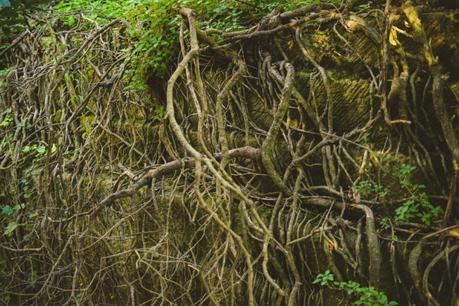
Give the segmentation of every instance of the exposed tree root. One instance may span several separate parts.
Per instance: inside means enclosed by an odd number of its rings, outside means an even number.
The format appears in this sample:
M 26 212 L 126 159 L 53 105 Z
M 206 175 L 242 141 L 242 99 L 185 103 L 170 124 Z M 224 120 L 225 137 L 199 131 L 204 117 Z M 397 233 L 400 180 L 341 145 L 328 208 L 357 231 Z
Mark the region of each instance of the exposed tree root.
M 337 279 L 354 280 L 384 291 L 402 305 L 428 303 L 432 305 L 453 304 L 458 288 L 459 262 L 456 228 L 459 150 L 456 121 L 451 119 L 449 82 L 456 82 L 457 74 L 447 78 L 447 68 L 431 42 L 439 35 L 424 21 L 423 8 L 406 4 L 401 8 L 392 7 L 388 0 L 384 11 L 316 3 L 291 11 L 276 10 L 246 30 L 231 32 L 201 29 L 192 9 L 180 8 L 181 23 L 177 64 L 170 69 L 164 93 L 149 94 L 130 87 L 130 45 L 134 43 L 123 32 L 123 22 L 114 21 L 89 33 L 77 25 L 70 30 L 50 21 L 47 36 L 41 31 L 23 33 L 11 46 L 0 53 L 11 68 L 1 92 L 1 122 L 6 122 L 0 129 L 0 198 L 16 209 L 15 228 L 1 238 L 0 252 L 2 259 L 0 301 L 11 304 L 102 305 L 337 305 L 343 297 L 337 291 L 322 296 L 322 288 L 311 284 L 317 274 L 329 268 Z M 444 222 L 436 220 L 428 226 L 413 222 L 392 221 L 395 209 L 410 198 L 392 174 L 403 163 L 417 164 L 416 181 L 434 182 L 426 190 L 435 205 L 445 207 Z M 381 190 L 366 193 L 355 186 L 366 181 L 391 190 L 387 199 Z M 449 277 L 433 277 L 435 271 L 449 270 Z

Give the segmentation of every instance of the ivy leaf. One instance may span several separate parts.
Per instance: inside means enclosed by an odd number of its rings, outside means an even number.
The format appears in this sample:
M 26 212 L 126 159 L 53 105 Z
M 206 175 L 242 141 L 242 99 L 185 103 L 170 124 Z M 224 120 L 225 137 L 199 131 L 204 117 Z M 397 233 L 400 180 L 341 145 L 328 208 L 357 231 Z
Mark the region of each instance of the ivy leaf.
M 9 216 L 12 215 L 14 211 L 12 207 L 10 205 L 6 205 L 2 207 L 2 214 L 7 215 L 5 216 Z
M 44 146 L 38 146 L 36 149 L 37 155 L 41 156 L 45 154 L 46 150 L 46 147 Z
M 15 222 L 10 222 L 7 226 L 4 232 L 4 235 L 9 236 L 13 233 L 18 226 L 19 225 Z
M 30 152 L 34 149 L 33 144 L 32 146 L 28 145 L 27 145 L 23 147 L 21 151 L 22 153 L 26 154 Z

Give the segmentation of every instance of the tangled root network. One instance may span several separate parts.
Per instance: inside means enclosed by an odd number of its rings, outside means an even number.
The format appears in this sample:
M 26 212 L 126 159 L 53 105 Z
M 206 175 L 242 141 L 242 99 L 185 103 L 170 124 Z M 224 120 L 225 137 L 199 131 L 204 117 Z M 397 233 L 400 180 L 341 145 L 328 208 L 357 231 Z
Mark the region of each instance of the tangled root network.
M 347 305 L 355 299 L 344 292 L 313 284 L 316 274 L 330 269 L 337 281 L 353 280 L 384 292 L 401 305 L 455 305 L 459 288 L 459 254 L 456 193 L 459 159 L 457 112 L 459 89 L 457 38 L 458 12 L 439 13 L 408 4 L 390 9 L 356 9 L 328 4 L 312 4 L 290 11 L 276 10 L 251 28 L 235 32 L 201 29 L 194 11 L 180 7 L 181 24 L 175 61 L 165 79 L 153 78 L 150 91 L 135 90 L 126 75 L 132 68 L 132 49 L 125 48 L 124 23 L 116 21 L 89 30 L 77 26 L 69 30 L 50 20 L 46 29 L 25 32 L 0 55 L 10 69 L 0 90 L 0 198 L 12 211 L 4 207 L 1 222 L 5 229 L 0 246 L 0 301 L 13 305 Z M 416 166 L 410 184 L 419 187 L 409 189 L 392 174 L 403 164 Z M 399 207 L 417 207 L 419 213 L 428 201 L 432 207 L 432 213 L 409 219 Z M 423 203 L 405 203 L 414 197 L 407 190 L 423 195 Z M 372 188 L 367 192 L 362 191 L 363 182 Z

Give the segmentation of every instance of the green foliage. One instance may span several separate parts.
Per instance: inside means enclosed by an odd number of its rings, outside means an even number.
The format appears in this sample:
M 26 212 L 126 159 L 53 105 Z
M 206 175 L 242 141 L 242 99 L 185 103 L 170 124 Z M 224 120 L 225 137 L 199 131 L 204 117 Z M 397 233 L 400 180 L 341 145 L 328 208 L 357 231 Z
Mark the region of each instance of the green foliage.
M 158 106 L 154 108 L 154 119 L 160 120 L 164 118 L 166 113 L 165 108 L 162 106 Z
M 327 270 L 322 273 L 320 273 L 318 274 L 313 282 L 313 284 L 319 284 L 322 286 L 330 286 L 334 281 L 334 275 L 328 270 Z
M 216 29 L 226 31 L 240 30 L 252 24 L 275 8 L 280 7 L 287 9 L 292 9 L 309 3 L 322 2 L 321 0 L 291 0 L 287 1 L 267 0 L 259 1 L 251 0 L 243 1 L 231 0 L 227 1 L 221 0 L 179 0 L 175 1 L 167 0 L 97 0 L 93 1 L 81 0 L 66 0 L 58 3 L 54 8 L 56 12 L 61 14 L 61 21 L 68 27 L 82 26 L 93 27 L 94 23 L 104 25 L 115 19 L 122 20 L 126 27 L 126 32 L 130 37 L 133 43 L 128 48 L 131 52 L 131 67 L 126 70 L 125 77 L 131 81 L 131 87 L 137 90 L 143 90 L 147 87 L 142 81 L 148 72 L 162 77 L 167 71 L 174 54 L 178 51 L 178 34 L 181 21 L 177 11 L 180 6 L 189 7 L 195 11 L 200 21 L 199 27 L 203 29 Z M 84 14 L 84 18 L 77 18 L 79 13 Z
M 403 164 L 394 172 L 394 176 L 398 177 L 400 183 L 403 188 L 405 188 L 410 185 L 411 185 L 411 180 L 413 172 L 416 170 L 416 167 L 412 165 L 407 164 Z
M 34 156 L 34 160 L 36 160 L 44 156 L 47 152 L 47 147 L 43 145 L 35 144 L 31 144 L 33 145 L 28 145 L 24 146 L 21 150 L 21 153 L 26 154 L 32 153 Z M 54 143 L 51 148 L 51 152 L 52 154 L 56 152 L 57 148 L 57 147 Z
M 133 74 L 143 74 L 147 71 L 153 71 L 157 76 L 165 73 L 172 57 L 173 53 L 177 51 L 180 20 L 177 10 L 180 6 L 186 6 L 194 9 L 202 20 L 212 20 L 202 24 L 201 26 L 229 31 L 242 28 L 240 19 L 243 11 L 235 5 L 236 1 L 200 0 L 196 1 L 186 0 L 173 1 L 167 0 L 128 0 L 112 1 L 99 0 L 93 1 L 77 0 L 62 1 L 54 7 L 58 13 L 63 13 L 61 19 L 66 26 L 72 27 L 77 25 L 76 12 L 83 13 L 88 27 L 92 27 L 92 23 L 105 24 L 116 19 L 123 20 L 127 26 L 126 32 L 135 43 L 132 47 L 132 70 L 128 71 L 127 78 Z
M 5 86 L 5 82 L 4 79 L 6 78 L 10 71 L 10 69 L 0 69 L 0 89 L 4 87 Z M 1 47 L 0 49 L 1 51 Z
M 15 35 L 24 29 L 27 25 L 24 15 L 25 12 L 39 8 L 45 4 L 52 1 L 46 0 L 0 0 L 0 40 L 9 40 L 13 34 Z
M 85 115 L 83 114 L 80 118 L 80 123 L 85 132 L 83 134 L 83 138 L 87 138 L 90 134 L 93 128 L 93 124 L 95 120 L 95 116 L 93 115 Z
M 438 218 L 442 213 L 442 207 L 433 205 L 430 201 L 427 194 L 424 190 L 426 185 L 413 183 L 413 175 L 416 168 L 415 166 L 408 164 L 401 164 L 400 166 L 393 174 L 398 180 L 400 188 L 404 191 L 406 191 L 408 196 L 404 202 L 395 211 L 395 220 L 407 222 L 419 222 L 426 225 L 430 225 L 434 219 Z M 354 184 L 352 189 L 358 192 L 362 198 L 383 201 L 387 199 L 389 194 L 389 189 L 368 179 L 366 180 L 362 180 Z M 389 227 L 388 219 L 380 221 L 380 226 L 383 230 Z
M 7 226 L 4 231 L 4 235 L 7 236 L 11 236 L 14 231 L 15 231 L 18 226 L 18 224 L 14 221 L 12 222 L 10 222 Z
M 390 301 L 385 293 L 378 291 L 372 287 L 364 287 L 360 284 L 356 282 L 352 281 L 335 281 L 332 273 L 328 269 L 322 273 L 318 274 L 312 284 L 318 284 L 322 286 L 326 286 L 333 289 L 337 289 L 344 290 L 348 295 L 353 296 L 358 298 L 354 303 L 355 305 L 374 306 L 391 306 L 398 305 L 398 303 L 394 301 Z
M 285 10 L 290 10 L 302 6 L 309 4 L 324 2 L 333 3 L 337 5 L 341 4 L 341 0 L 331 0 L 327 1 L 323 0 L 293 0 L 287 1 L 274 0 L 270 1 L 261 1 L 257 2 L 253 1 L 251 2 L 257 5 L 258 9 L 264 12 L 264 14 L 268 13 L 277 8 L 282 8 Z
M 380 200 L 384 200 L 387 196 L 388 194 L 388 190 L 384 187 L 380 185 L 369 180 L 363 180 L 353 185 L 353 189 L 359 192 L 362 197 L 367 198 L 374 196 L 378 199 Z
M 399 221 L 411 222 L 412 221 L 419 221 L 426 225 L 430 225 L 433 220 L 442 214 L 442 207 L 432 205 L 425 191 L 426 186 L 421 184 L 416 184 L 412 182 L 412 176 L 417 167 L 407 164 L 402 164 L 398 170 L 394 174 L 399 180 L 401 188 L 407 191 L 409 195 L 408 199 L 399 207 L 395 210 L 395 219 Z
M 13 205 L 8 202 L 7 198 L 4 193 L 0 194 L 0 203 L 2 204 L 0 207 L 0 218 L 4 224 L 7 224 L 3 231 L 3 234 L 8 237 L 11 237 L 14 231 L 20 226 L 27 230 L 31 230 L 32 223 L 27 221 L 35 218 L 38 214 L 36 210 L 32 208 L 28 205 L 33 203 L 33 197 L 35 192 L 34 188 L 31 183 L 30 174 L 24 174 L 24 175 L 20 177 L 18 184 L 20 196 L 20 204 Z M 23 223 L 20 224 L 16 222 L 19 212 L 23 213 L 29 219 L 23 219 Z M 17 192 L 14 186 L 12 184 L 10 192 L 12 194 Z
M 14 212 L 13 208 L 9 205 L 4 205 L 6 206 L 3 206 L 1 210 L 1 214 L 6 215 L 4 216 L 9 216 L 13 214 Z
M 220 1 L 217 6 L 208 13 L 212 14 L 210 21 L 203 21 L 199 24 L 205 28 L 212 28 L 221 30 L 226 31 L 232 31 L 239 30 L 244 28 L 241 21 L 242 19 L 243 11 L 232 5 L 230 1 Z M 210 3 L 217 1 L 206 1 Z
M 379 227 L 381 230 L 385 230 L 389 228 L 390 226 L 390 222 L 389 218 L 385 217 L 379 220 Z
M 3 114 L 0 118 L 0 128 L 6 128 L 10 126 L 13 121 L 13 117 L 11 108 L 7 108 L 3 113 Z
M 24 176 L 25 177 L 21 177 L 19 181 L 20 185 L 21 185 L 22 193 L 24 200 L 25 201 L 29 200 L 32 197 L 33 193 L 32 188 L 30 184 L 30 181 L 28 177 Z M 26 205 L 23 203 L 17 207 L 17 210 L 21 209 L 23 205 Z

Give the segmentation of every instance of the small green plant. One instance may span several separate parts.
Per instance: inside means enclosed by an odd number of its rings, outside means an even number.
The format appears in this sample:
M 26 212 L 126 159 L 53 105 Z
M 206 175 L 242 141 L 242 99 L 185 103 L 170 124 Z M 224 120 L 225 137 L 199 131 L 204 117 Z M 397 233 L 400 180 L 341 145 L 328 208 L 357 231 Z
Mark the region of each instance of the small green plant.
M 334 281 L 334 275 L 328 270 L 327 270 L 322 273 L 319 273 L 316 277 L 316 278 L 313 282 L 313 284 L 319 284 L 322 286 L 327 286 L 331 285 Z
M 7 225 L 4 230 L 3 232 L 5 236 L 10 237 L 15 230 L 19 225 L 16 221 L 14 221 L 16 218 L 17 212 L 22 208 L 26 206 L 22 203 L 21 205 L 17 205 L 13 207 L 10 205 L 4 205 L 2 206 L 0 211 L 0 215 L 7 220 L 11 220 Z
M 39 159 L 45 155 L 46 155 L 47 149 L 47 147 L 43 145 L 33 144 L 32 145 L 28 145 L 24 146 L 21 150 L 21 153 L 26 154 L 32 153 L 34 156 L 34 161 Z M 53 154 L 56 152 L 57 148 L 57 147 L 54 143 L 51 148 L 51 153 Z
M 409 195 L 408 199 L 399 207 L 395 210 L 395 219 L 399 221 L 403 221 L 407 222 L 418 221 L 426 225 L 430 225 L 433 220 L 442 214 L 442 207 L 432 205 L 425 191 L 426 186 L 421 184 L 416 184 L 412 182 L 412 176 L 417 167 L 407 164 L 402 164 L 400 167 L 394 174 L 399 180 L 401 188 L 407 191 Z
M 378 291 L 372 287 L 364 287 L 360 284 L 356 282 L 352 281 L 335 281 L 332 273 L 328 270 L 318 274 L 312 284 L 318 284 L 322 286 L 326 286 L 332 289 L 344 290 L 348 295 L 353 296 L 358 298 L 354 303 L 355 305 L 374 306 L 391 306 L 398 305 L 398 303 L 394 301 L 390 301 L 385 293 Z
M 0 207 L 0 218 L 5 222 L 6 226 L 3 231 L 3 234 L 8 237 L 11 237 L 15 230 L 20 226 L 21 226 L 27 230 L 31 228 L 31 223 L 25 222 L 20 224 L 16 221 L 19 213 L 25 213 L 28 219 L 30 220 L 38 216 L 38 212 L 27 205 L 32 202 L 35 191 L 30 177 L 30 173 L 27 174 L 23 174 L 19 179 L 18 185 L 19 189 L 19 197 L 20 203 L 15 205 L 14 204 L 10 204 L 5 193 L 0 193 L 0 203 L 3 203 Z M 10 193 L 16 193 L 16 188 L 11 185 L 10 188 Z
M 383 200 L 387 197 L 388 193 L 388 190 L 384 187 L 380 185 L 369 180 L 363 180 L 354 184 L 352 188 L 358 192 L 359 192 L 362 197 L 367 198 L 374 197 L 379 200 Z
M 154 118 L 158 120 L 159 120 L 163 119 L 166 113 L 165 108 L 162 106 L 157 106 L 156 108 L 155 106 L 153 113 L 154 111 Z
M 16 229 L 16 228 L 20 225 L 16 223 L 18 222 L 12 221 L 14 222 L 10 222 L 7 226 L 4 231 L 4 235 L 7 236 L 11 236 L 12 234 Z
M 5 86 L 5 81 L 4 81 L 8 74 L 9 74 L 10 70 L 11 69 L 0 69 L 0 89 Z
M 0 128 L 6 128 L 10 126 L 13 121 L 13 117 L 11 108 L 7 108 L 4 112 L 3 117 L 3 119 L 0 119 Z M 1 84 L 0 86 L 1 88 Z
M 9 205 L 6 205 L 2 206 L 1 210 L 1 214 L 7 216 L 9 216 L 13 214 L 14 213 L 14 209 Z
M 380 230 L 388 230 L 386 229 L 390 228 L 390 219 L 386 217 L 379 219 L 379 226 Z

